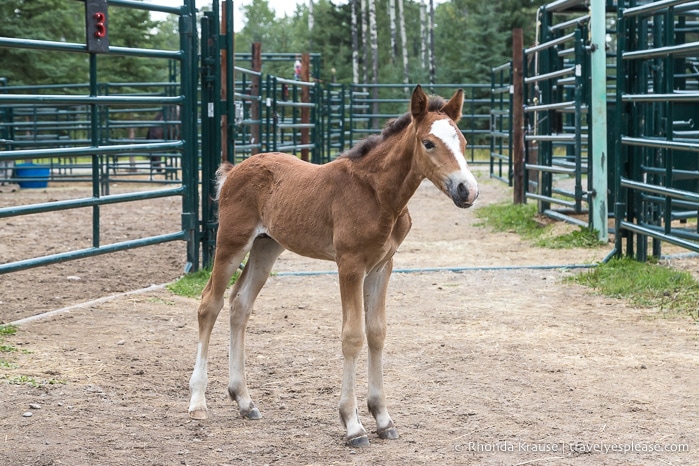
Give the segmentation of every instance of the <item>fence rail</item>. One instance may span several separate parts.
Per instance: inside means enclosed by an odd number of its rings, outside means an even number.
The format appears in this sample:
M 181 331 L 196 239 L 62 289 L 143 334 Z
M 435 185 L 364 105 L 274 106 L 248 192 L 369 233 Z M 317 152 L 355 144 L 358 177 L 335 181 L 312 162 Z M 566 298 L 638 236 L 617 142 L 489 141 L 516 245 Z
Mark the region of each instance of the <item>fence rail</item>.
M 150 158 L 152 153 L 177 153 L 171 158 L 184 159 L 183 154 L 193 154 L 196 122 L 184 116 L 176 121 L 162 117 L 159 123 L 149 122 L 145 115 L 152 114 L 156 108 L 182 107 L 184 115 L 193 115 L 192 107 L 196 100 L 196 80 L 186 70 L 196 70 L 195 36 L 181 32 L 178 50 L 162 50 L 111 46 L 98 60 L 106 59 L 111 55 L 141 57 L 168 62 L 175 61 L 182 72 L 175 91 L 154 92 L 154 88 L 161 90 L 165 87 L 154 83 L 137 83 L 99 84 L 97 54 L 89 50 L 87 45 L 44 40 L 0 37 L 0 47 L 30 49 L 46 54 L 65 53 L 87 55 L 89 83 L 63 86 L 20 86 L 13 88 L 4 80 L 0 86 L 0 183 L 14 182 L 44 185 L 50 181 L 85 181 L 92 184 L 92 197 L 0 209 L 0 218 L 88 207 L 92 209 L 92 234 L 90 247 L 0 264 L 0 274 L 43 265 L 171 241 L 187 240 L 187 269 L 195 269 L 198 265 L 196 222 L 198 206 L 197 196 L 198 184 L 197 172 L 190 167 L 170 168 L 164 174 L 178 187 L 109 195 L 109 180 L 123 173 L 122 157 L 128 157 L 131 163 L 126 165 L 129 169 L 138 167 L 137 160 Z M 120 204 L 162 197 L 182 197 L 182 225 L 172 232 L 104 245 L 100 237 L 100 207 L 109 204 Z M 188 29 L 195 15 L 194 0 L 183 0 L 184 5 L 178 9 L 125 1 L 111 0 L 110 14 L 119 14 L 120 8 L 136 8 L 174 13 L 181 16 L 180 27 Z M 161 124 L 181 127 L 181 134 L 149 141 L 127 134 Z M 84 3 L 74 2 L 76 8 L 86 8 Z M 15 164 L 27 160 L 30 164 Z M 130 171 L 131 178 L 139 174 Z M 30 175 L 19 177 L 23 171 Z M 149 167 L 150 181 L 154 181 Z
M 696 225 L 699 206 L 699 133 L 691 129 L 699 117 L 699 79 L 694 68 L 699 54 L 699 12 L 696 2 L 670 0 L 651 3 L 618 10 L 619 37 L 616 105 L 620 112 L 617 122 L 618 139 L 615 148 L 618 154 L 615 190 L 618 199 L 615 208 L 616 248 L 643 261 L 650 255 L 660 256 L 663 242 L 699 252 L 699 229 Z M 634 119 L 625 115 L 633 111 Z

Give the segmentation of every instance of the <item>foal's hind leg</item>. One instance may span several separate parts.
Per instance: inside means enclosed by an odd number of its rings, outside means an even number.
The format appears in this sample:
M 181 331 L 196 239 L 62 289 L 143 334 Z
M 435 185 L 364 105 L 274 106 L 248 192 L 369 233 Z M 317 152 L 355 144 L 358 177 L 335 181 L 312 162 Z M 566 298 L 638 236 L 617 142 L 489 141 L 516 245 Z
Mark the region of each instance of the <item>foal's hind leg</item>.
M 228 243 L 219 245 L 217 249 L 211 276 L 202 294 L 202 298 L 198 311 L 199 341 L 195 365 L 190 381 L 190 390 L 191 394 L 189 410 L 190 417 L 194 419 L 207 419 L 207 411 L 205 394 L 208 381 L 207 370 L 208 350 L 211 333 L 219 313 L 223 306 L 223 297 L 231 277 L 238 267 L 248 250 L 250 239 L 237 246 Z
M 255 240 L 247 263 L 241 276 L 235 285 L 230 296 L 230 337 L 229 368 L 230 376 L 228 390 L 230 397 L 236 401 L 239 407 L 240 414 L 246 419 L 260 419 L 261 415 L 248 393 L 245 377 L 244 362 L 245 355 L 244 348 L 245 329 L 256 298 L 267 279 L 275 261 L 284 249 L 274 240 L 268 237 L 260 237 Z
M 382 355 L 386 331 L 385 300 L 388 283 L 392 269 L 392 259 L 368 273 L 364 281 L 365 326 L 368 345 L 368 397 L 367 402 L 369 410 L 377 421 L 377 433 L 381 439 L 398 439 L 398 433 L 390 416 L 387 409 L 383 383 L 383 374 Z

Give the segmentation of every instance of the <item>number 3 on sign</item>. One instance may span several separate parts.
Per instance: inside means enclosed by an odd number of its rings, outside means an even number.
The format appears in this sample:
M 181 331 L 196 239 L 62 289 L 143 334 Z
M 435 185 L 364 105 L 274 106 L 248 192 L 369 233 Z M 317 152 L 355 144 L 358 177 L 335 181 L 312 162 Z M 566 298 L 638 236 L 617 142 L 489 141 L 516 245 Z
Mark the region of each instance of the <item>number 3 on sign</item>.
M 106 36 L 105 14 L 102 12 L 98 12 L 93 15 L 96 21 L 95 25 L 96 29 L 94 34 L 96 37 L 101 38 Z

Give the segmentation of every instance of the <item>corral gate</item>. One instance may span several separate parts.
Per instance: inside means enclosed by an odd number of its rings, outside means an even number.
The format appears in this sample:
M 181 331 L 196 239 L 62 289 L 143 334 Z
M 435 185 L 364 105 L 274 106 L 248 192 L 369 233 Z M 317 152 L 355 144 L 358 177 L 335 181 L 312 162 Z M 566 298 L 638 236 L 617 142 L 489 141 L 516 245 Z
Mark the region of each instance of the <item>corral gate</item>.
M 76 8 L 85 9 L 86 25 L 86 44 L 4 37 L 0 37 L 0 47 L 29 50 L 44 54 L 45 62 L 51 63 L 50 54 L 83 54 L 87 60 L 89 83 L 84 89 L 72 89 L 68 86 L 51 88 L 42 92 L 34 89 L 16 89 L 14 94 L 0 93 L 0 106 L 7 112 L 24 106 L 56 112 L 79 108 L 83 109 L 78 117 L 84 127 L 83 136 L 69 141 L 47 139 L 28 141 L 6 137 L 0 143 L 0 163 L 53 158 L 84 159 L 91 178 L 92 196 L 47 203 L 1 208 L 0 218 L 88 207 L 92 208 L 92 245 L 86 248 L 0 264 L 0 273 L 9 272 L 148 245 L 183 240 L 187 242 L 187 271 L 199 267 L 199 225 L 197 129 L 197 41 L 195 0 L 184 0 L 181 7 L 168 7 L 127 0 L 89 0 L 85 2 L 74 2 Z M 171 196 L 182 198 L 182 222 L 179 230 L 142 238 L 103 245 L 100 239 L 100 206 Z M 100 176 L 107 158 L 127 157 L 134 154 L 167 152 L 176 151 L 181 154 L 181 185 L 174 187 L 112 195 L 106 193 Z M 114 57 L 141 57 L 175 63 L 180 72 L 177 91 L 168 95 L 154 93 L 146 95 L 125 85 L 124 93 L 106 95 L 100 92 L 98 64 Z M 109 44 L 109 17 L 127 8 L 170 13 L 178 16 L 179 46 L 177 50 L 120 47 Z M 141 142 L 121 141 L 111 136 L 100 116 L 127 106 L 135 111 L 152 106 L 180 107 L 180 136 L 168 140 Z
M 662 241 L 699 253 L 699 133 L 696 129 L 699 111 L 699 2 L 686 0 L 640 1 L 580 0 L 559 0 L 540 7 L 538 16 L 541 22 L 536 45 L 524 50 L 524 101 L 523 110 L 527 118 L 524 128 L 525 199 L 536 200 L 541 213 L 585 226 L 594 226 L 593 219 L 606 230 L 608 209 L 613 219 L 616 254 L 625 253 L 642 261 L 650 255 L 660 257 Z M 502 109 L 511 105 L 501 96 L 513 82 L 512 63 L 493 68 L 492 88 L 494 105 L 491 110 L 491 177 L 507 182 L 512 180 L 513 135 L 512 120 L 502 119 Z M 606 135 L 595 124 L 595 108 L 607 114 Z M 599 54 L 600 62 L 594 60 L 600 43 L 606 45 L 606 54 Z M 606 38 L 594 39 L 594 33 L 606 33 Z M 588 222 L 578 214 L 588 214 Z
M 626 254 L 641 260 L 647 260 L 650 239 L 652 256 L 661 256 L 661 241 L 699 252 L 699 228 L 697 221 L 699 210 L 699 70 L 699 3 L 687 1 L 663 1 L 645 4 L 630 2 L 629 8 L 620 8 L 617 17 L 618 31 L 616 105 L 617 110 L 616 173 L 616 209 L 617 249 L 621 252 L 626 238 Z

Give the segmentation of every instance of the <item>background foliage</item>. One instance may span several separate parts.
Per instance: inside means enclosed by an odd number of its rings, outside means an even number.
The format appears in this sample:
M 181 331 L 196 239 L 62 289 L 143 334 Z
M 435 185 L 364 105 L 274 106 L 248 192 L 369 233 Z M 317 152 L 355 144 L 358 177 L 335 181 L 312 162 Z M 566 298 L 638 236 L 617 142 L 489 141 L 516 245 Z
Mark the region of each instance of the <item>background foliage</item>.
M 525 26 L 525 45 L 533 42 L 536 7 L 547 2 L 540 0 L 505 0 L 486 2 L 479 0 L 450 0 L 435 6 L 434 17 L 435 83 L 474 83 L 490 81 L 490 67 L 509 61 L 512 28 Z M 313 27 L 309 30 L 309 9 L 307 4 L 299 5 L 291 16 L 276 18 L 267 0 L 254 0 L 250 5 L 237 8 L 234 15 L 243 15 L 245 27 L 235 36 L 236 51 L 250 52 L 252 42 L 261 42 L 263 52 L 298 53 L 307 52 L 320 53 L 322 57 L 322 80 L 348 83 L 352 81 L 351 3 L 335 4 L 329 0 L 317 0 L 313 7 Z M 59 42 L 85 43 L 84 4 L 73 0 L 3 0 L 0 4 L 0 36 L 16 38 L 49 40 Z M 46 52 L 21 49 L 0 48 L 0 77 L 6 77 L 10 85 L 61 83 L 85 83 L 88 76 L 87 55 L 78 53 L 58 53 L 47 56 Z M 111 45 L 172 49 L 177 49 L 176 22 L 174 18 L 163 21 L 153 21 L 148 12 L 110 5 L 109 14 Z M 110 56 L 98 59 L 100 74 L 111 82 L 135 82 L 167 80 L 167 70 L 162 61 Z M 401 45 L 399 34 L 397 48 L 407 47 L 410 83 L 429 82 L 428 68 L 422 53 L 425 34 L 421 34 L 420 1 L 404 0 L 406 43 Z M 389 0 L 370 0 L 375 2 L 378 34 L 379 73 L 378 83 L 396 83 L 402 81 L 402 66 L 399 52 L 394 62 L 390 48 Z M 291 64 L 269 64 L 265 72 L 291 78 L 293 73 Z M 364 60 L 364 48 L 369 39 L 362 36 L 359 29 L 360 62 Z M 203 1 L 198 4 L 200 10 L 211 9 Z M 250 67 L 246 62 L 238 66 Z

